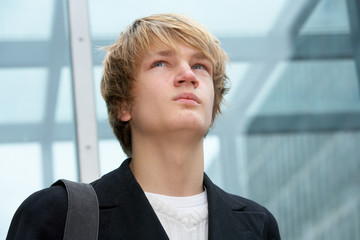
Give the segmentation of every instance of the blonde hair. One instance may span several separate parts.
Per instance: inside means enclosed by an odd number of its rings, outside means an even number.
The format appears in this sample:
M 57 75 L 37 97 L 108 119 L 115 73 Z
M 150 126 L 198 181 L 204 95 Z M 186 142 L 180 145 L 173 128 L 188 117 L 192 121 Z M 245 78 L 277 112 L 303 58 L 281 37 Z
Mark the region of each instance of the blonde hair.
M 227 84 L 228 78 L 225 72 L 225 64 L 228 59 L 226 54 L 220 46 L 219 40 L 215 37 L 201 24 L 183 15 L 177 14 L 159 14 L 138 19 L 123 32 L 120 35 L 119 39 L 112 45 L 105 47 L 107 54 L 104 60 L 104 73 L 101 82 L 101 92 L 107 106 L 109 121 L 115 135 L 119 141 L 125 153 L 130 157 L 132 153 L 131 131 L 129 122 L 122 122 L 118 117 L 119 111 L 125 111 L 130 109 L 133 100 L 132 91 L 136 70 L 141 62 L 141 58 L 151 46 L 158 46 L 165 45 L 176 50 L 179 43 L 192 47 L 202 53 L 211 60 L 213 67 L 213 78 L 215 95 L 212 119 L 214 121 L 216 115 L 221 112 L 220 106 L 223 100 L 223 95 L 228 91 Z

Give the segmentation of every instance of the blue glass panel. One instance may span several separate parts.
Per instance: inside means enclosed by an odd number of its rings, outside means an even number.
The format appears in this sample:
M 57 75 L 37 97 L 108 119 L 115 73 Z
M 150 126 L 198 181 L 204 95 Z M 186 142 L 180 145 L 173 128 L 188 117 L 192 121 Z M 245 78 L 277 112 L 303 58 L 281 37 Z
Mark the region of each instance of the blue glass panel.
M 45 104 L 47 81 L 47 68 L 0 68 L 0 110 L 2 113 L 0 116 L 0 123 L 4 124 L 17 123 L 39 123 L 43 121 L 44 117 Z
M 52 27 L 54 12 L 54 1 L 48 0 L 50 1 L 35 0 L 31 1 L 17 0 L 2 0 L 0 6 L 0 40 L 12 41 L 15 40 L 45 40 L 49 39 L 52 31 Z
M 5 197 L 0 208 L 0 239 L 5 239 L 12 216 L 23 200 L 32 193 L 42 188 L 47 187 L 58 178 L 78 179 L 76 159 L 76 142 L 73 101 L 72 80 L 70 72 L 70 50 L 68 38 L 65 1 L 34 1 L 6 0 L 0 2 L 0 146 L 0 190 Z

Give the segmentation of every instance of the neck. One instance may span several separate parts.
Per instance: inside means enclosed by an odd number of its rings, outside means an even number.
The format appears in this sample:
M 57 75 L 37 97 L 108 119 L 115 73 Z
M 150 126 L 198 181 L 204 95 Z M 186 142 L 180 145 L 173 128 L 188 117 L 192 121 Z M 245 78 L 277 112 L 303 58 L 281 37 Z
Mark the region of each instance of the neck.
M 190 196 L 203 192 L 203 174 L 204 170 L 203 155 L 203 137 L 198 137 L 190 136 L 185 133 L 179 134 L 168 134 L 154 137 L 153 133 L 151 137 L 143 136 L 138 136 L 134 132 L 132 136 L 133 144 L 133 158 L 130 165 L 134 175 L 144 191 L 149 192 L 173 196 Z

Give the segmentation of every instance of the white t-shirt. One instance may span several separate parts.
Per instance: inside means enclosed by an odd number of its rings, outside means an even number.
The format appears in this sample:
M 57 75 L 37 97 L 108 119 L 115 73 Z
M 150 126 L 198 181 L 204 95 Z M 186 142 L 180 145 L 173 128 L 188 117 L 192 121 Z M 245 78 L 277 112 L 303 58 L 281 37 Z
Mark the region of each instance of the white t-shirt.
M 194 196 L 184 197 L 176 197 L 144 192 L 158 217 L 170 240 L 208 240 L 208 212 L 207 195 L 206 190 L 203 192 Z

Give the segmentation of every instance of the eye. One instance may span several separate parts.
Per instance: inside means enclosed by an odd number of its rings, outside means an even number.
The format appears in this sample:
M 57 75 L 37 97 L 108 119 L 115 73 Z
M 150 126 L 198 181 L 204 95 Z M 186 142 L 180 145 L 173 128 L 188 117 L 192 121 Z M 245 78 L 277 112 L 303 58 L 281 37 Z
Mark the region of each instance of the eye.
M 192 67 L 193 70 L 200 70 L 201 72 L 205 72 L 209 74 L 210 75 L 212 75 L 212 66 L 210 64 L 198 63 L 196 65 L 195 63 Z
M 207 69 L 204 65 L 200 64 L 195 64 L 195 66 L 194 64 L 192 68 L 195 69 L 202 69 L 206 70 Z
M 162 61 L 158 61 L 154 63 L 151 65 L 152 68 L 157 67 L 162 67 L 166 66 L 166 63 Z

